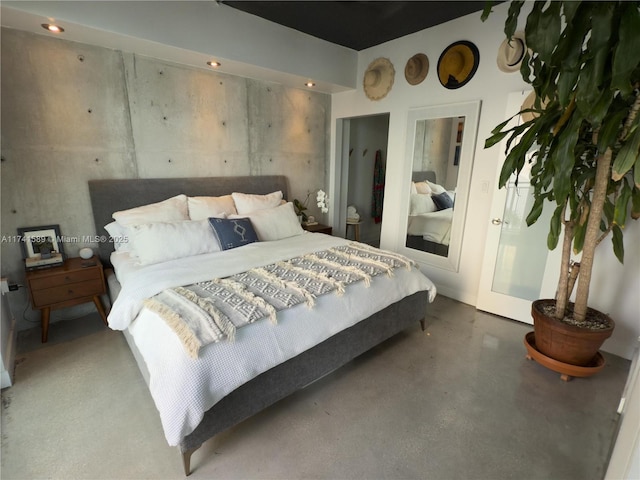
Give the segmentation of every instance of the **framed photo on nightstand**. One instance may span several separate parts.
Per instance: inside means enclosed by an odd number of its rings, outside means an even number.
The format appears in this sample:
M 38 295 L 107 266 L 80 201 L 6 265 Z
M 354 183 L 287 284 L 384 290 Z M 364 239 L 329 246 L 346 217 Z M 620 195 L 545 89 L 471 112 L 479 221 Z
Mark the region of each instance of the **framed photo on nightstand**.
M 26 227 L 18 228 L 18 232 L 23 258 L 25 261 L 25 266 L 27 270 L 57 266 L 63 263 L 65 256 L 59 225 L 46 225 L 48 226 Z

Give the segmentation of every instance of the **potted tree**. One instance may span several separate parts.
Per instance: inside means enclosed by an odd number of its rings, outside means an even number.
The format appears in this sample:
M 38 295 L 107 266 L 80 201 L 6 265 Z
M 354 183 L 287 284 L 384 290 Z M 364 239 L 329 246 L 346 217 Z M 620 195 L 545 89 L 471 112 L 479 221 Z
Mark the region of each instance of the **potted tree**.
M 526 19 L 525 36 L 527 51 L 520 69 L 523 79 L 534 88 L 535 100 L 530 108 L 524 108 L 518 115 L 529 114 L 529 119 L 514 127 L 509 126 L 510 119 L 497 126 L 484 144 L 488 148 L 506 139 L 506 159 L 501 170 L 499 188 L 504 187 L 513 175 L 518 176 L 528 158 L 532 161 L 530 179 L 535 202 L 526 220 L 529 226 L 538 219 L 546 202 L 551 202 L 554 208 L 547 240 L 548 249 L 555 249 L 562 237 L 562 263 L 556 298 L 533 301 L 535 349 L 547 357 L 567 365 L 591 366 L 603 341 L 611 335 L 615 324 L 608 316 L 588 307 L 589 290 L 596 247 L 610 234 L 614 253 L 621 263 L 624 259 L 623 232 L 627 219 L 640 217 L 640 30 L 640 3 L 636 1 L 593 2 L 589 1 L 536 1 Z M 524 1 L 513 1 L 510 5 L 504 31 L 509 40 L 514 35 Z M 580 263 L 572 262 L 572 252 L 581 255 Z M 577 279 L 575 303 L 569 302 Z M 491 4 L 483 12 L 483 21 L 489 16 Z M 532 159 L 526 155 L 532 147 L 536 152 Z

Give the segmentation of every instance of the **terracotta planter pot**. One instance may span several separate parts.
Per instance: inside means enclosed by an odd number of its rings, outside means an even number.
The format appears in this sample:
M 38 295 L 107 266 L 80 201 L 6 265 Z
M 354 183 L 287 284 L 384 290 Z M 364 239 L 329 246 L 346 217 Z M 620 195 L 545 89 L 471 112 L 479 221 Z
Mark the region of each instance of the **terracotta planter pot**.
M 555 299 L 543 299 L 532 302 L 532 315 L 534 322 L 534 327 L 536 348 L 546 356 L 564 363 L 581 366 L 587 366 L 591 364 L 604 341 L 611 336 L 615 326 L 614 321 L 607 316 L 589 307 L 589 311 L 605 316 L 609 321 L 610 327 L 602 330 L 591 330 L 566 324 L 544 314 L 544 305 L 555 304 Z M 572 303 L 569 308 L 574 308 Z

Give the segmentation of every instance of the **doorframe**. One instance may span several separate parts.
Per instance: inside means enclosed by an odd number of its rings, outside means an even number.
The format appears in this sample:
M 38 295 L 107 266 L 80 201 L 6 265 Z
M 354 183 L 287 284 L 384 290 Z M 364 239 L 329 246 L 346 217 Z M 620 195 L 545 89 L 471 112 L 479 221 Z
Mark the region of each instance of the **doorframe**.
M 349 152 L 351 144 L 350 136 L 351 134 L 351 121 L 356 120 L 383 116 L 387 116 L 390 122 L 391 116 L 391 112 L 379 112 L 365 115 L 358 115 L 351 117 L 336 118 L 335 141 L 334 150 L 335 156 L 335 160 L 329 168 L 329 193 L 331 201 L 333 207 L 329 216 L 334 235 L 346 238 L 346 229 L 347 207 L 349 184 L 349 165 L 350 157 Z M 388 150 L 390 129 L 388 126 L 385 152 Z M 387 186 L 387 169 L 385 169 L 385 194 Z
M 527 300 L 492 291 L 493 281 L 502 226 L 490 225 L 485 238 L 485 249 L 477 294 L 476 309 L 488 312 L 529 324 L 533 322 L 530 312 L 531 300 Z M 557 248 L 548 252 L 546 259 L 544 273 L 538 298 L 555 298 L 555 290 L 560 270 L 561 248 Z M 491 201 L 490 215 L 486 220 L 491 223 L 491 219 L 503 217 L 507 196 L 507 189 L 503 187 L 499 189 L 494 189 Z M 523 101 L 531 91 L 517 91 L 508 94 L 505 118 L 509 118 L 520 110 Z M 495 174 L 495 185 L 498 185 L 502 166 L 506 158 L 505 149 L 507 140 L 503 139 L 499 145 L 499 159 Z

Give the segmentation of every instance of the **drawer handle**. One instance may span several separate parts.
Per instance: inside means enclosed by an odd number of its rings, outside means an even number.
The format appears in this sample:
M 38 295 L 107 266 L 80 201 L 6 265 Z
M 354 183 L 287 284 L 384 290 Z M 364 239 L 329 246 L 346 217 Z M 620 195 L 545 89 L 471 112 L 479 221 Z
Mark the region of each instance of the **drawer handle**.
M 68 276 L 66 276 L 65 279 L 66 282 L 70 281 L 72 279 Z
M 74 293 L 73 290 L 69 289 L 68 292 L 68 294 L 73 294 Z

